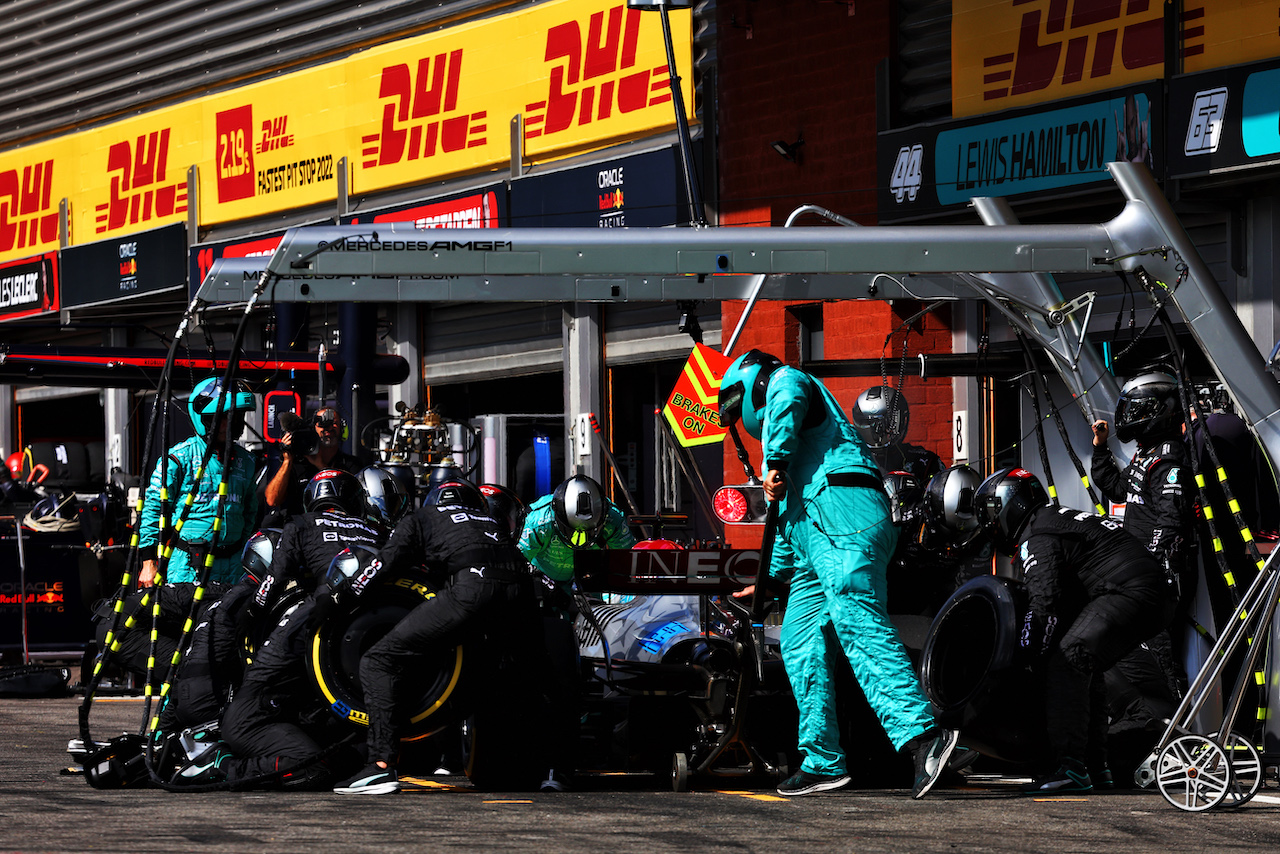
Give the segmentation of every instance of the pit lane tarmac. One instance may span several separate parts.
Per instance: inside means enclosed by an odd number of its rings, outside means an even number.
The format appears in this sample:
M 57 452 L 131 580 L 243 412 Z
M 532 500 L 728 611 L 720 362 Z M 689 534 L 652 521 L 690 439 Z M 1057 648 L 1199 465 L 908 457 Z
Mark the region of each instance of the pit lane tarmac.
M 938 789 L 919 802 L 902 789 L 857 789 L 800 798 L 781 798 L 770 788 L 729 789 L 709 781 L 688 793 L 674 794 L 665 778 L 642 775 L 588 775 L 571 793 L 543 794 L 478 792 L 462 777 L 410 777 L 403 793 L 387 796 L 344 796 L 327 793 L 254 792 L 185 794 L 149 789 L 101 791 L 90 788 L 80 774 L 68 774 L 67 742 L 77 736 L 77 699 L 0 699 L 0 852 L 251 852 L 336 854 L 440 851 L 595 852 L 762 852 L 839 851 L 862 852 L 1084 852 L 1275 851 L 1280 845 L 1280 791 L 1269 787 L 1242 809 L 1192 814 L 1174 809 L 1153 789 L 1043 799 L 1019 796 L 1014 778 L 976 776 L 959 788 Z M 100 697 L 89 720 L 98 741 L 138 728 L 143 713 L 140 699 Z

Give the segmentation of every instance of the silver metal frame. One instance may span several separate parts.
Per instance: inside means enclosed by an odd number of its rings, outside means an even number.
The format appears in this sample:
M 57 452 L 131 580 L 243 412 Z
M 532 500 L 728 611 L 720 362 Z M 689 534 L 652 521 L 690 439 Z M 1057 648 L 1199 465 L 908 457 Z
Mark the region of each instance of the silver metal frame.
M 1101 224 L 1017 225 L 997 201 L 974 200 L 988 225 L 866 227 L 862 228 L 566 229 L 418 230 L 410 223 L 300 227 L 289 230 L 264 269 L 260 259 L 218 259 L 202 284 L 197 298 L 209 302 L 247 302 L 266 274 L 266 301 L 471 301 L 603 302 L 749 299 L 760 274 L 766 276 L 759 299 L 984 299 L 993 304 L 1050 352 L 1055 367 L 1076 394 L 1112 380 L 1081 340 L 1078 324 L 1048 322 L 1069 303 L 1042 276 L 1066 272 L 1104 273 L 1145 269 L 1178 311 L 1273 461 L 1280 457 L 1280 388 L 1145 165 L 1115 162 L 1107 165 L 1127 204 L 1115 218 Z

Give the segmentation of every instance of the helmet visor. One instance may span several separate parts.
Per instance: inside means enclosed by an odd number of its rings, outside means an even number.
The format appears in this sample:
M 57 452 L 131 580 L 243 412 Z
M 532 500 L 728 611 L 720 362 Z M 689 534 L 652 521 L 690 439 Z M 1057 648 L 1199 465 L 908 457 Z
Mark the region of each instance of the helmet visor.
M 742 405 L 745 393 L 744 385 L 738 381 L 727 386 L 722 386 L 719 393 L 718 401 L 719 419 L 722 426 L 727 428 L 731 427 L 741 419 Z

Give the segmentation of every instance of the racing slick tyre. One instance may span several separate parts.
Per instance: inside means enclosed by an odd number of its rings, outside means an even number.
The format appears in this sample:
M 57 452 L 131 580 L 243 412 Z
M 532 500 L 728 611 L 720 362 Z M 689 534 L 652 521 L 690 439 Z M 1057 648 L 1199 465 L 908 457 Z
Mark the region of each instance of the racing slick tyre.
M 994 758 L 1015 762 L 1034 762 L 1045 740 L 1042 695 L 1036 676 L 1024 665 L 1019 642 L 1019 614 L 1025 612 L 1026 593 L 1019 582 L 996 576 L 979 576 L 959 588 L 943 606 L 930 627 L 923 650 L 921 682 L 927 698 L 938 708 L 940 724 L 962 730 L 965 745 Z
M 356 726 L 367 727 L 369 721 L 359 677 L 360 660 L 367 651 L 417 605 L 435 595 L 430 585 L 419 574 L 403 574 L 379 583 L 369 589 L 354 607 L 335 612 L 319 627 L 312 639 L 307 664 L 312 679 L 336 716 Z M 409 704 L 406 722 L 401 731 L 401 742 L 416 742 L 459 720 L 462 712 L 463 645 L 443 646 L 424 658 L 416 673 L 419 693 L 416 700 Z

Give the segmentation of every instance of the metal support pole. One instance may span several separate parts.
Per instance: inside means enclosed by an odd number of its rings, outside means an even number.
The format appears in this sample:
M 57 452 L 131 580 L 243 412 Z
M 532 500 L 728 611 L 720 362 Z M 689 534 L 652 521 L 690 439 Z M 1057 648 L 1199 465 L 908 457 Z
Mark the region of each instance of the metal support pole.
M 690 207 L 691 223 L 700 226 L 706 226 L 702 202 L 693 168 L 690 132 L 686 114 L 681 85 L 676 63 L 668 10 L 664 5 L 660 10 L 673 101 L 676 117 L 679 142 L 687 195 Z

